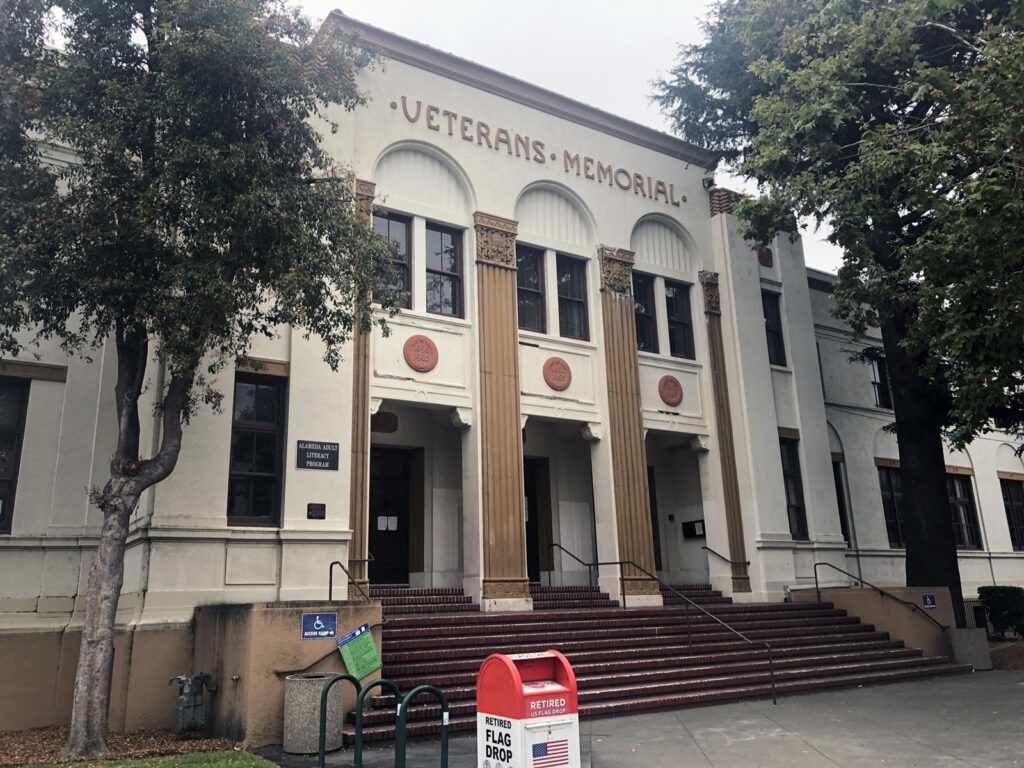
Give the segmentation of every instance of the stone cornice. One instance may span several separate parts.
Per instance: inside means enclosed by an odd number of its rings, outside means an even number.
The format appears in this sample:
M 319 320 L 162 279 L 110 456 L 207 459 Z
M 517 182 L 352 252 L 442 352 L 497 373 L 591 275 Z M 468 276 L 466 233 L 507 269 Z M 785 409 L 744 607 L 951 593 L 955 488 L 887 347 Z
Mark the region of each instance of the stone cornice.
M 357 33 L 360 40 L 380 50 L 389 58 L 467 85 L 660 153 L 710 170 L 717 164 L 717 156 L 708 150 L 664 133 L 606 112 L 507 75 L 346 16 L 336 9 L 327 18 L 318 34 L 329 34 L 336 29 L 342 33 Z

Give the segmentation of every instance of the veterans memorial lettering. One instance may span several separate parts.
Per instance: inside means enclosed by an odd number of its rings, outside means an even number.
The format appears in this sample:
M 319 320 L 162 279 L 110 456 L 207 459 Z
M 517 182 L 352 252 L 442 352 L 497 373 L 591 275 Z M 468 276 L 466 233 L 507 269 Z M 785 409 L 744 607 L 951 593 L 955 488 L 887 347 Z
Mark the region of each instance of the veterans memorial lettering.
M 560 153 L 549 148 L 544 141 L 504 127 L 494 127 L 483 121 L 434 105 L 402 95 L 398 101 L 390 101 L 390 109 L 401 111 L 407 121 L 414 124 L 422 124 L 428 130 L 446 134 L 497 152 L 504 151 L 508 155 L 541 165 L 562 163 L 563 172 L 633 193 L 644 198 L 678 207 L 686 201 L 686 195 L 676 195 L 674 185 L 632 169 L 623 168 L 590 156 L 562 148 Z
M 318 442 L 299 440 L 297 444 L 297 469 L 326 470 L 338 471 L 339 466 L 339 444 L 332 442 Z

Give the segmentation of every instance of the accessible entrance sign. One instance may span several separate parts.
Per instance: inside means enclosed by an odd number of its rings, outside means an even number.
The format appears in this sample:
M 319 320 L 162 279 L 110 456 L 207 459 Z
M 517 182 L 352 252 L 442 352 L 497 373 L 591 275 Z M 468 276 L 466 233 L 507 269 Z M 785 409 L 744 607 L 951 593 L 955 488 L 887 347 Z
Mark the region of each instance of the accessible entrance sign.
M 347 670 L 352 675 L 361 680 L 382 666 L 382 662 L 372 635 L 369 624 L 364 624 L 338 639 L 337 644 Z
M 337 627 L 337 613 L 323 613 L 311 614 L 302 614 L 301 635 L 302 639 L 308 639 L 331 638 L 336 637 Z

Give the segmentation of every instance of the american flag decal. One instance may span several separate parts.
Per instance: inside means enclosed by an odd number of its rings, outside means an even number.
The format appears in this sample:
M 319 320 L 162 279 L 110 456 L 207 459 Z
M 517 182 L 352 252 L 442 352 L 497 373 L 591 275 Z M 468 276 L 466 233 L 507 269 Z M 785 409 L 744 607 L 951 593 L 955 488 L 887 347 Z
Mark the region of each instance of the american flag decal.
M 553 768 L 557 766 L 569 766 L 569 748 L 567 739 L 561 739 L 547 742 L 534 744 L 532 748 L 532 768 Z

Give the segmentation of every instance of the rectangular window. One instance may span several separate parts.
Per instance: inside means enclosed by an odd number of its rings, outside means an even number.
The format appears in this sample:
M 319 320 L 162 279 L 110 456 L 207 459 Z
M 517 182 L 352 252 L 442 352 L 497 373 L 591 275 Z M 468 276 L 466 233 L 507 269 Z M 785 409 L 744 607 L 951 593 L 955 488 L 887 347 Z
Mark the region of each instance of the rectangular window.
M 689 359 L 695 359 L 695 354 L 690 297 L 690 286 L 682 283 L 666 281 L 665 285 L 670 351 L 671 355 Z
M 981 541 L 973 495 L 971 476 L 946 474 L 946 482 L 955 541 L 957 548 L 976 549 L 981 549 Z
M 543 251 L 520 245 L 516 245 L 518 328 L 544 333 L 546 328 L 545 315 L 543 258 Z
M 635 325 L 638 350 L 658 353 L 657 327 L 654 302 L 654 277 L 649 275 L 634 272 L 632 277 L 635 314 Z
M 0 378 L 0 533 L 11 533 L 16 488 L 24 430 L 25 418 L 30 382 L 26 380 L 11 378 Z
M 884 358 L 878 358 L 870 361 L 871 381 L 874 394 L 875 405 L 881 408 L 892 409 L 891 393 L 889 385 L 886 363 Z
M 589 340 L 586 292 L 586 263 L 582 260 L 558 254 L 556 260 L 559 318 L 559 330 L 562 337 L 584 340 Z
M 426 231 L 426 308 L 428 312 L 456 317 L 463 317 L 462 296 L 462 232 L 428 223 Z
M 228 504 L 228 523 L 240 525 L 277 525 L 279 520 L 282 468 L 284 450 L 285 394 L 287 378 L 238 373 L 235 378 Z
M 780 305 L 780 294 L 770 291 L 762 290 L 762 302 L 769 358 L 769 362 L 774 365 L 786 366 L 786 358 L 783 338 Z
M 903 513 L 903 499 L 900 468 L 892 467 L 877 467 L 885 522 L 890 546 L 894 548 L 903 548 L 905 544 L 902 533 Z
M 808 540 L 808 534 L 798 449 L 798 440 L 787 438 L 779 438 L 782 461 L 782 467 L 786 498 L 787 510 L 791 535 L 796 540 Z
M 841 531 L 847 546 L 851 546 L 851 538 L 849 532 L 845 496 L 845 489 L 843 477 L 843 460 L 833 458 L 832 463 L 833 476 L 837 501 L 838 511 Z
M 405 300 L 400 306 L 407 308 L 411 307 L 410 298 L 411 285 L 409 267 L 410 221 L 406 218 L 388 214 L 375 213 L 372 218 L 375 231 L 389 240 L 393 247 L 392 260 L 397 276 L 394 288 L 406 292 Z
M 1024 550 L 1024 481 L 1003 478 L 1000 480 L 1004 504 L 1013 548 L 1017 550 Z

